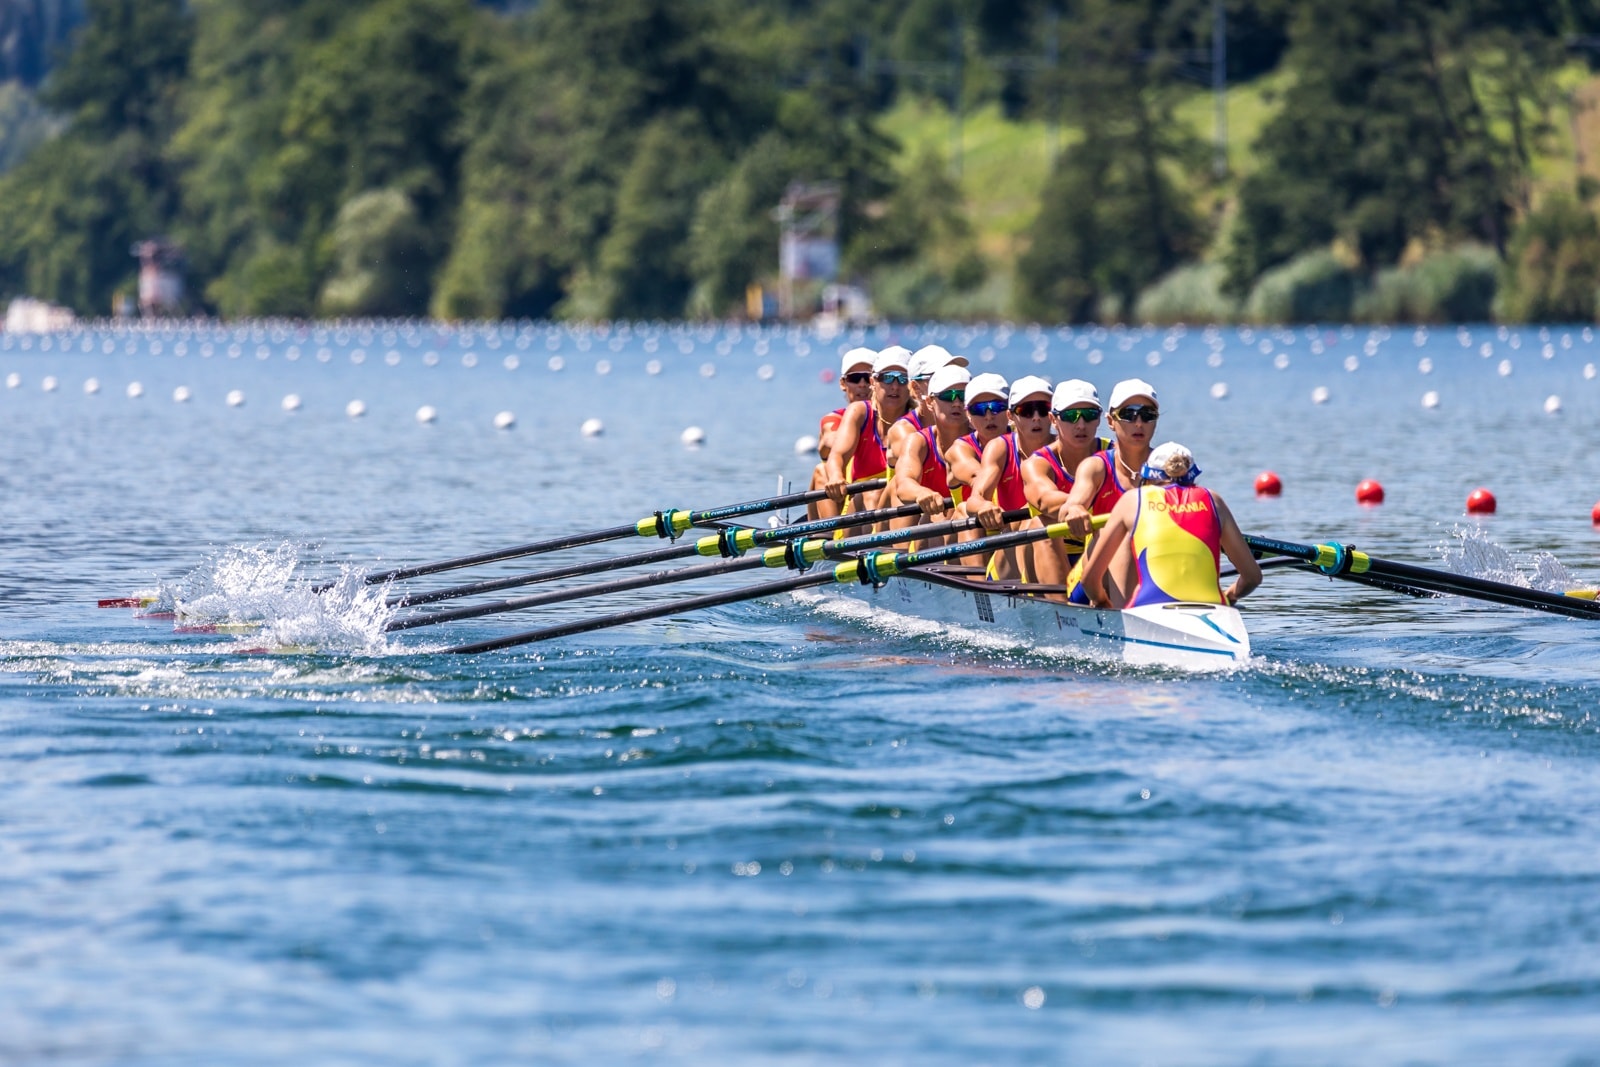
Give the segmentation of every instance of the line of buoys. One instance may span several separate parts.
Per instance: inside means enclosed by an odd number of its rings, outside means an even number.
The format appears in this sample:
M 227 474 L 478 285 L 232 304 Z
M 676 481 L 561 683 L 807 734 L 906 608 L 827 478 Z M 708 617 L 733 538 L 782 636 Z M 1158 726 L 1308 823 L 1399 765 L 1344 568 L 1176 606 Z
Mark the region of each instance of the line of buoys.
M 1376 479 L 1364 479 L 1357 486 L 1355 492 L 1357 502 L 1362 505 L 1371 506 L 1382 504 L 1386 495 L 1383 486 Z
M 1258 496 L 1279 496 L 1283 490 L 1281 480 L 1275 472 L 1268 470 L 1258 475 L 1254 484 L 1255 491 Z
M 1493 494 L 1486 488 L 1478 487 L 1471 492 L 1466 501 L 1466 513 L 1471 514 L 1494 514 L 1497 509 L 1497 501 Z

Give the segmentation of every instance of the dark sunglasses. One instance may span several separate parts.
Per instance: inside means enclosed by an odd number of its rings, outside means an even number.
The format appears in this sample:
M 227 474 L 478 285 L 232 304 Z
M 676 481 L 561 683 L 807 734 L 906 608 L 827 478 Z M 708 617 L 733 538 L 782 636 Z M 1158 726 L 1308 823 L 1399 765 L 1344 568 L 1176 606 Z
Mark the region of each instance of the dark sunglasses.
M 1099 420 L 1102 412 L 1097 408 L 1070 408 L 1053 412 L 1061 421 L 1069 424 L 1081 422 L 1094 422 Z
M 869 382 L 872 378 L 871 372 L 852 372 L 842 376 L 844 381 L 848 383 L 857 385 Z
M 964 387 L 954 387 L 933 395 L 935 399 L 949 403 L 959 403 L 964 400 L 965 392 Z
M 1027 401 L 1017 405 L 1015 409 L 1016 414 L 1023 418 L 1040 418 L 1047 417 L 1051 410 L 1049 402 L 1045 401 Z
M 1007 409 L 1007 403 L 1003 400 L 984 400 L 969 404 L 967 409 L 973 416 L 986 417 L 1004 413 Z
M 909 383 L 910 378 L 906 372 L 898 371 L 886 371 L 877 375 L 876 379 L 879 383 L 904 385 Z
M 1159 411 L 1156 407 L 1148 405 L 1128 405 L 1118 409 L 1115 413 L 1116 418 L 1120 421 L 1128 422 L 1135 421 L 1150 423 L 1156 422 L 1159 416 Z

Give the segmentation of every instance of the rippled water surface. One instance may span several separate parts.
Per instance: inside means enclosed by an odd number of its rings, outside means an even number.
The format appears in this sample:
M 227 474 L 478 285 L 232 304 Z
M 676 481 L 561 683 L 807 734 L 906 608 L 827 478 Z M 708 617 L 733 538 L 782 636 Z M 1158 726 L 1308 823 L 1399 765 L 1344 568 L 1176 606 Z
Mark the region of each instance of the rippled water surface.
M 310 585 L 352 573 L 768 495 L 810 470 L 793 446 L 839 394 L 822 378 L 843 345 L 940 342 L 1001 373 L 1155 381 L 1164 411 L 1160 436 L 1186 442 L 1249 532 L 1301 541 L 1340 539 L 1387 558 L 1548 583 L 1600 583 L 1600 538 L 1588 518 L 1600 490 L 1600 344 L 1582 329 L 1118 331 L 901 327 L 855 338 L 717 329 L 374 326 L 198 329 L 0 338 L 4 568 L 0 580 L 0 1062 L 101 1063 L 1193 1063 L 1597 1063 L 1600 1049 L 1600 625 L 1447 598 L 1421 601 L 1278 570 L 1245 606 L 1257 656 L 1248 670 L 1212 678 L 1120 669 L 891 617 L 863 620 L 808 602 L 765 600 L 488 655 L 448 656 L 447 646 L 738 583 L 731 578 L 384 636 L 382 592 L 348 581 L 319 597 Z M 148 591 L 206 604 L 209 619 L 269 617 L 267 632 L 198 635 L 94 601 Z M 1479 484 L 1495 490 L 1499 515 L 1467 521 L 1461 502 Z M 1352 487 L 1366 476 L 1387 486 L 1382 508 L 1357 508 Z M 1281 498 L 1255 499 L 1253 476 L 1270 466 L 1285 480 Z M 633 541 L 571 550 L 563 563 L 656 544 Z

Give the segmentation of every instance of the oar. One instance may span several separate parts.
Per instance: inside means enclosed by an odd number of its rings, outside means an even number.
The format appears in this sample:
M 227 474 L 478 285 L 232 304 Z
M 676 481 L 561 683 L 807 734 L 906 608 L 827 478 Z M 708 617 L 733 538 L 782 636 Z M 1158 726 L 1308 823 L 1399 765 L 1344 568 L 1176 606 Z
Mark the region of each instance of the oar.
M 388 599 L 391 607 L 425 604 L 597 573 L 651 564 L 698 555 L 732 557 L 760 545 L 918 514 L 921 510 L 915 503 L 854 513 L 766 530 L 741 527 L 724 528 L 722 532 L 690 542 L 624 555 L 423 592 L 404 594 Z
M 366 584 L 377 584 L 515 558 L 541 554 L 634 536 L 672 538 L 700 523 L 776 510 L 823 499 L 827 494 L 822 490 L 813 490 L 753 501 L 702 510 L 664 510 L 632 523 L 590 532 L 571 534 L 556 538 L 429 563 L 371 573 L 365 576 Z M 880 489 L 887 483 L 882 478 L 851 483 L 845 490 L 849 495 Z M 332 583 L 325 583 L 314 590 L 319 592 L 331 587 Z
M 1251 550 L 1297 558 L 1315 565 L 1318 571 L 1331 577 L 1359 580 L 1386 579 L 1427 592 L 1449 594 L 1591 620 L 1600 620 L 1600 605 L 1585 596 L 1588 590 L 1579 590 L 1573 595 L 1551 593 L 1435 569 L 1425 568 L 1376 558 L 1337 543 L 1309 545 L 1247 535 L 1245 539 Z
M 769 548 L 757 555 L 680 568 L 569 589 L 559 590 L 394 620 L 385 625 L 388 632 L 410 629 L 627 591 L 762 568 L 808 569 L 812 564 L 825 559 L 837 559 L 867 549 L 965 531 L 980 526 L 978 519 L 966 518 L 881 532 L 837 541 L 826 539 L 793 542 Z M 1026 508 L 1002 514 L 1004 522 L 1022 521 L 1030 516 Z
M 869 554 L 814 573 L 801 574 L 758 585 L 650 606 L 446 649 L 450 653 L 468 654 L 498 650 L 692 611 L 751 600 L 834 583 L 879 584 L 912 568 L 948 561 L 977 552 L 985 552 L 1026 544 L 1052 537 L 1071 538 L 1071 529 L 1065 522 L 1048 526 L 1012 532 L 931 549 L 908 552 Z M 1098 516 L 1096 525 L 1102 524 L 1105 516 Z

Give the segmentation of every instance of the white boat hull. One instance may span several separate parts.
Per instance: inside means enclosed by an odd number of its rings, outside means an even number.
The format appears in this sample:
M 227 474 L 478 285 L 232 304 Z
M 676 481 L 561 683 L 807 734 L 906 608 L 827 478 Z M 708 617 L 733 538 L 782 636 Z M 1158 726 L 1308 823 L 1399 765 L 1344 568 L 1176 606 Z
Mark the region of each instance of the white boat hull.
M 1001 635 L 1018 639 L 1043 649 L 1059 649 L 1131 665 L 1165 667 L 1186 670 L 1228 670 L 1242 665 L 1250 658 L 1250 638 L 1238 610 L 1228 605 L 1184 603 L 1158 605 L 1119 611 L 1076 606 L 1019 594 L 1017 585 L 991 586 L 987 583 L 944 574 L 930 567 L 927 574 L 915 572 L 893 578 L 879 589 L 858 584 L 824 587 L 824 591 L 865 603 L 880 611 L 931 621 L 973 633 Z

